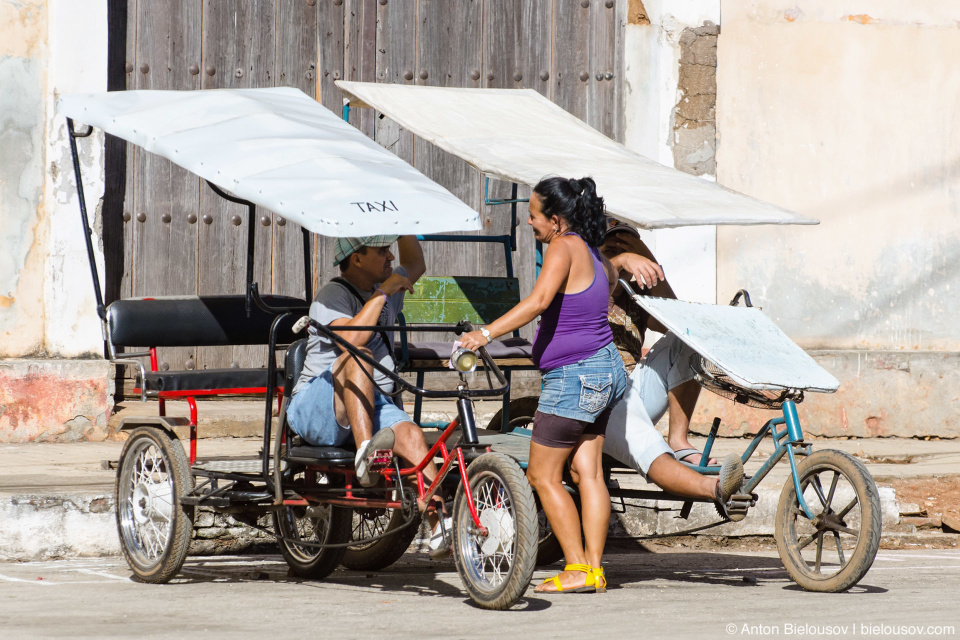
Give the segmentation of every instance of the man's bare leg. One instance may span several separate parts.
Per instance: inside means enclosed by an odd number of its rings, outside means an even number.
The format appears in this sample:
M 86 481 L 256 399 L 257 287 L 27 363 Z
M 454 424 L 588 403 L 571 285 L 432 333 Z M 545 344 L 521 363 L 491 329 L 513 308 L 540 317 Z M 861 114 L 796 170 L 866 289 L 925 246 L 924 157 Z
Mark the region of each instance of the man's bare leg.
M 372 366 L 345 353 L 338 357 L 332 368 L 334 383 L 335 413 L 338 424 L 342 426 L 350 426 L 357 447 L 373 436 L 372 423 L 374 412 L 374 392 L 373 381 L 367 374 L 372 374 Z M 371 355 L 369 351 L 364 350 L 367 355 Z
M 684 449 L 693 448 L 688 439 L 689 426 L 700 392 L 700 384 L 695 380 L 690 380 L 672 389 L 668 392 L 669 425 L 667 443 L 675 452 Z M 694 465 L 699 465 L 703 456 L 692 454 L 683 459 L 684 461 Z M 709 464 L 716 464 L 716 460 L 711 457 Z
M 662 454 L 652 462 L 647 473 L 647 478 L 668 492 L 685 497 L 713 499 L 716 495 L 718 481 L 716 477 L 702 475 L 676 460 L 668 454 Z
M 335 385 L 335 410 L 338 423 L 342 425 L 350 425 L 357 447 L 372 437 L 372 423 L 374 411 L 374 385 L 368 373 L 372 375 L 372 367 L 366 363 L 359 362 L 348 354 L 342 354 L 333 365 L 333 370 Z M 427 455 L 428 451 L 420 428 L 412 422 L 401 422 L 392 427 L 395 437 L 393 452 L 411 465 L 416 465 Z M 431 482 L 436 477 L 437 471 L 436 467 L 431 460 L 423 469 L 424 477 Z M 431 514 L 428 518 L 432 526 L 436 524 L 436 516 Z M 422 511 L 426 505 L 420 505 Z

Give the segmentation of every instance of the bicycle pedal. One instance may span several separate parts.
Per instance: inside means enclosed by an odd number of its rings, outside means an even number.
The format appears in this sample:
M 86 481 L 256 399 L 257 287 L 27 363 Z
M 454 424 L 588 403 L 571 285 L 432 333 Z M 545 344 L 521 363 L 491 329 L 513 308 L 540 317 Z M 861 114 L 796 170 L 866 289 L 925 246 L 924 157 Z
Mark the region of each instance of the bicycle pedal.
M 385 449 L 383 450 L 376 450 L 368 456 L 368 467 L 373 471 L 379 471 L 391 465 L 393 458 L 393 450 Z
M 738 493 L 740 494 L 735 494 L 730 497 L 730 503 L 733 504 L 737 503 L 746 505 L 744 507 L 752 507 L 756 505 L 758 496 L 754 493 L 748 494 Z

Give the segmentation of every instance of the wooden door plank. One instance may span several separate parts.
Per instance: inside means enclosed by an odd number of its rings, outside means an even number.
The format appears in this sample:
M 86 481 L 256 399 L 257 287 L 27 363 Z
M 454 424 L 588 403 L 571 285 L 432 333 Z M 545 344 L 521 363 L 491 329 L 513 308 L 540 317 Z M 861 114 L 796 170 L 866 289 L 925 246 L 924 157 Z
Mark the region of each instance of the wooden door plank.
M 133 293 L 133 266 L 135 262 L 133 236 L 136 223 L 135 216 L 137 155 L 141 149 L 131 143 L 127 143 L 126 168 L 126 181 L 122 216 L 123 222 L 123 259 L 120 292 L 120 298 L 132 297 Z M 126 66 L 126 90 L 135 89 L 138 76 L 137 43 L 138 0 L 129 0 L 127 17 Z M 123 366 L 122 370 L 132 375 L 132 368 Z
M 589 9 L 589 39 L 587 45 L 590 56 L 590 68 L 591 78 L 588 82 L 587 104 L 587 121 L 595 128 L 611 138 L 616 134 L 615 120 L 617 116 L 615 83 L 616 37 L 616 0 L 592 0 Z
M 377 33 L 378 5 L 377 0 L 345 0 L 344 27 L 344 79 L 353 81 L 372 82 L 376 81 L 377 60 Z M 375 112 L 365 108 L 352 110 L 349 121 L 372 139 L 375 135 Z
M 616 42 L 614 52 L 614 76 L 613 80 L 614 96 L 613 108 L 616 114 L 613 120 L 614 133 L 613 138 L 617 141 L 622 143 L 624 139 L 624 121 L 625 59 L 625 33 L 628 11 L 628 4 L 626 0 L 617 0 L 615 21 L 616 25 Z
M 133 261 L 131 293 L 135 296 L 182 295 L 196 293 L 198 266 L 198 177 L 158 156 L 140 150 L 135 154 L 134 185 L 135 198 L 130 224 L 133 228 Z M 201 0 L 137 2 L 135 85 L 137 89 L 193 90 L 199 88 L 199 75 L 191 74 L 190 67 L 199 62 L 201 47 L 200 21 L 201 17 Z M 175 369 L 188 368 L 195 363 L 196 349 L 172 348 L 159 351 L 160 366 Z
M 318 49 L 320 57 L 318 65 L 319 71 L 319 93 L 318 100 L 326 107 L 339 116 L 342 112 L 342 94 L 334 82 L 344 78 L 344 53 L 345 11 L 344 0 L 318 0 Z M 314 271 L 315 275 L 314 292 L 331 278 L 339 274 L 332 264 L 333 248 L 334 239 L 324 236 L 316 236 L 315 241 L 315 254 Z
M 240 3 L 205 0 L 203 4 L 203 89 L 269 87 L 274 85 L 276 30 L 276 0 L 251 0 Z M 200 210 L 202 216 L 208 216 L 201 225 L 198 288 L 200 294 L 245 294 L 248 226 L 248 212 L 247 207 L 225 201 L 204 184 L 200 190 Z M 241 346 L 199 350 L 198 366 L 205 368 L 265 366 L 266 347 Z M 271 212 L 256 208 L 254 281 L 259 283 L 260 292 L 267 293 L 272 290 L 271 269 L 272 234 L 270 228 L 260 223 L 261 219 L 271 222 Z
M 390 2 L 379 6 L 377 40 L 377 62 L 376 81 L 394 84 L 414 84 L 415 78 L 417 47 L 417 11 L 416 2 Z M 375 138 L 377 142 L 404 160 L 412 164 L 414 160 L 414 136 L 400 127 L 390 119 L 376 117 L 375 122 Z
M 554 20 L 552 54 L 553 69 L 551 75 L 553 82 L 552 101 L 583 120 L 587 118 L 587 95 L 588 85 L 592 82 L 596 82 L 591 74 L 589 55 L 587 48 L 590 12 L 589 7 L 583 8 L 581 0 L 554 0 Z M 603 0 L 589 0 L 594 4 Z
M 471 77 L 472 71 L 479 71 L 482 66 L 482 0 L 461 0 L 457 2 L 442 0 L 420 0 L 418 7 L 417 60 L 416 83 L 422 85 L 456 87 L 478 86 L 478 81 Z M 426 175 L 441 184 L 471 207 L 478 210 L 482 199 L 480 173 L 461 160 L 418 138 L 415 145 L 415 166 Z M 475 275 L 479 269 L 479 252 L 477 244 L 429 243 L 424 247 L 428 272 L 435 275 Z
M 484 66 L 482 79 L 486 87 L 514 87 L 532 88 L 549 98 L 552 89 L 551 67 L 553 12 L 553 0 L 487 0 L 485 4 L 484 27 Z M 535 279 L 534 240 L 526 221 L 528 213 L 526 202 L 517 205 L 517 249 L 512 256 L 515 276 L 519 278 L 522 296 L 530 295 Z M 483 206 L 485 232 L 493 234 L 509 234 L 511 221 L 510 205 Z M 482 245 L 480 273 L 485 276 L 506 275 L 505 257 L 500 247 L 495 245 Z M 512 193 L 512 184 L 491 179 L 489 190 L 490 198 L 509 199 Z M 533 324 L 521 329 L 521 336 L 531 339 L 534 331 Z M 519 185 L 518 198 L 529 198 L 530 187 Z
M 276 76 L 276 85 L 296 87 L 315 99 L 317 93 L 319 53 L 318 24 L 318 7 L 302 0 L 277 0 Z M 280 216 L 274 214 L 270 229 L 273 235 L 272 265 L 274 293 L 303 297 L 305 292 L 302 237 L 299 225 L 289 223 Z

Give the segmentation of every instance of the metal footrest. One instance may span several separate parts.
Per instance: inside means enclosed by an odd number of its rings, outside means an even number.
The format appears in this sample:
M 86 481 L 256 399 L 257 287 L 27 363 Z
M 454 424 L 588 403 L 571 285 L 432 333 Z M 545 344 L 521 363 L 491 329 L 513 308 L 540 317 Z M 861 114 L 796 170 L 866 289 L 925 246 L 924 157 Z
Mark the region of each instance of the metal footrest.
M 225 473 L 261 473 L 263 465 L 262 458 L 256 457 L 257 458 L 235 459 L 219 459 L 199 460 L 191 469 L 196 470 Z M 281 470 L 286 470 L 286 463 L 281 461 Z M 274 466 L 272 458 L 269 465 L 271 473 Z

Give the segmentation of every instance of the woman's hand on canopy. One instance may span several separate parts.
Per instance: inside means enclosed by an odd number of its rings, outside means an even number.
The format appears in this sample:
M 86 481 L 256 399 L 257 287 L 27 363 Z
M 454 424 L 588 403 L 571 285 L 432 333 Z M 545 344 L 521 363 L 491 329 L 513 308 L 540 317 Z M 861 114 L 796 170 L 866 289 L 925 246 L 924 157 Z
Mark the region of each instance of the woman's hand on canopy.
M 463 348 L 475 351 L 481 347 L 486 346 L 489 342 L 480 331 L 472 331 L 459 337 L 460 346 Z
M 614 267 L 619 270 L 628 272 L 634 277 L 641 288 L 645 288 L 652 289 L 659 281 L 665 281 L 664 273 L 660 265 L 653 261 L 643 256 L 632 253 L 624 253 L 614 257 L 610 260 Z

